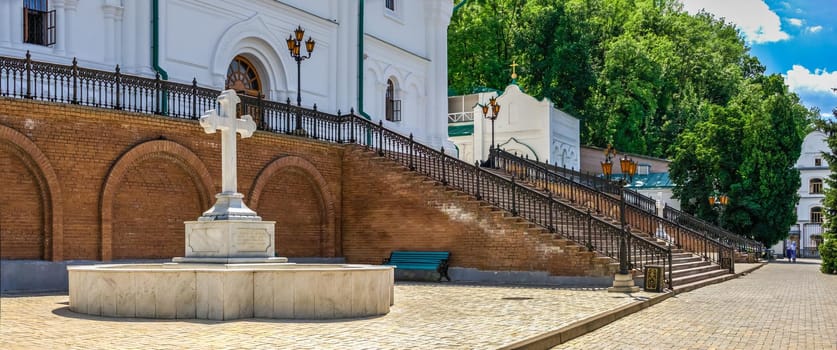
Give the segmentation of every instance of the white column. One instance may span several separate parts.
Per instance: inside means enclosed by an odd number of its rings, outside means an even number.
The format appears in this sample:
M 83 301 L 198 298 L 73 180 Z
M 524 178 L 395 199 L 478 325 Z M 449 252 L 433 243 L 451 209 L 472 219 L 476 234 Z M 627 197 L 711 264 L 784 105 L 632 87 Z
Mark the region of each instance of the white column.
M 121 53 L 122 59 L 120 60 L 123 64 L 122 71 L 126 73 L 136 73 L 137 59 L 136 55 L 138 43 L 135 41 L 135 37 L 138 33 L 135 30 L 138 22 L 136 9 L 138 4 L 136 1 L 127 1 L 124 5 L 124 13 L 128 15 L 123 17 L 122 25 L 120 27 L 121 32 L 120 39 L 122 43 Z
M 66 39 L 67 35 L 66 18 L 66 10 L 64 0 L 53 0 L 52 4 L 54 8 L 56 19 L 55 27 L 56 34 L 54 52 L 57 55 L 63 56 L 66 52 Z
M 117 0 L 106 0 L 102 7 L 104 15 L 104 32 L 105 36 L 104 49 L 104 63 L 115 63 L 116 59 L 116 53 L 117 47 L 116 40 L 118 37 L 115 33 L 117 12 L 120 12 L 121 8 L 121 3 Z
M 426 116 L 427 120 L 427 133 L 433 138 L 427 141 L 436 146 L 448 143 L 447 136 L 447 30 L 452 12 L 452 2 L 444 1 L 435 1 L 429 4 L 427 23 L 433 29 L 432 34 L 429 38 L 429 55 L 432 65 L 429 83 L 426 88 L 430 102 Z
M 12 21 L 11 17 L 15 16 L 17 14 L 12 12 L 11 8 L 12 8 L 11 4 L 12 0 L 0 0 L 0 18 L 5 22 L 0 29 L 0 46 L 5 47 L 11 46 L 11 39 L 12 31 L 11 29 Z
M 348 113 L 352 107 L 357 113 L 358 105 L 358 97 L 359 91 L 357 91 L 358 81 L 358 41 L 358 2 L 354 1 L 335 0 L 336 6 L 338 6 L 338 16 L 339 25 L 337 26 L 338 38 L 335 44 L 338 48 L 338 56 L 343 59 L 338 60 L 337 70 L 338 74 L 336 81 L 337 82 L 338 106 L 344 113 Z
M 23 35 L 22 31 L 23 21 L 23 6 L 21 1 L 5 0 L 10 8 L 8 15 L 10 17 L 10 21 L 8 21 L 8 31 L 9 31 L 13 47 L 20 48 L 23 44 Z
M 130 46 L 133 53 L 134 67 L 134 71 L 142 73 L 151 74 L 151 6 L 150 1 L 146 2 L 128 1 L 132 3 L 131 11 L 126 16 L 134 20 L 133 26 L 126 26 L 125 36 L 132 36 L 125 44 L 126 48 Z M 211 82 L 198 82 L 204 84 L 208 84 Z
M 115 59 L 117 63 L 124 63 L 123 60 L 123 12 L 124 12 L 122 7 L 118 7 L 115 12 L 115 20 L 114 24 L 115 30 Z
M 65 32 L 64 36 L 65 42 L 64 51 L 67 56 L 75 56 L 75 37 L 71 33 L 80 33 L 75 30 L 75 22 L 77 15 L 78 0 L 64 0 L 64 24 Z

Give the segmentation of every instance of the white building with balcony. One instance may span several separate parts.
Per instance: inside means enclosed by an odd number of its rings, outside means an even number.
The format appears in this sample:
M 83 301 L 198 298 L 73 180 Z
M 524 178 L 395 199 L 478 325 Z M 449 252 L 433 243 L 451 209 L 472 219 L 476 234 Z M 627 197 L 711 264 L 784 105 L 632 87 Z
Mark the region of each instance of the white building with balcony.
M 354 111 L 406 135 L 412 133 L 418 141 L 436 147 L 447 143 L 446 103 L 447 83 L 447 30 L 453 7 L 452 0 L 290 0 L 268 1 L 220 0 L 83 0 L 0 0 L 0 56 L 23 58 L 30 51 L 32 60 L 68 65 L 77 57 L 79 67 L 113 72 L 118 64 L 122 74 L 154 78 L 157 73 L 165 80 L 191 85 L 194 78 L 199 86 L 217 89 L 232 88 L 245 95 L 261 95 L 265 99 L 296 104 L 298 93 L 303 107 L 317 106 L 319 110 L 329 113 Z M 304 29 L 304 40 L 311 38 L 315 43 L 313 53 L 299 66 L 290 54 L 286 41 L 298 26 Z M 300 54 L 308 55 L 304 47 Z
M 819 257 L 817 247 L 823 241 L 822 232 L 824 191 L 827 187 L 826 180 L 831 173 L 827 163 L 822 154 L 830 151 L 826 141 L 827 135 L 820 131 L 814 131 L 805 136 L 803 141 L 801 155 L 796 164 L 796 168 L 800 170 L 801 186 L 798 192 L 800 198 L 797 207 L 797 223 L 790 227 L 788 238 L 772 247 L 776 254 L 784 256 L 789 240 L 797 241 L 798 257 Z

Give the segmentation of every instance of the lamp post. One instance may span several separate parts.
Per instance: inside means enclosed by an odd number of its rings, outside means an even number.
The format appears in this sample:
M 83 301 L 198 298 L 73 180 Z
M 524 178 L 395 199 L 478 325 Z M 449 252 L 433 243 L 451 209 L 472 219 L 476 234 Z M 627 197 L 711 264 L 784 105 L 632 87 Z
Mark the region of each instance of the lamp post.
M 498 116 L 501 107 L 496 101 L 496 97 L 491 97 L 489 100 L 489 104 L 483 104 L 480 106 L 482 110 L 483 116 L 491 121 L 491 142 L 490 147 L 489 162 L 490 166 L 493 166 L 492 155 L 491 153 L 495 146 L 495 128 L 494 123 Z
M 301 54 L 301 45 L 303 41 L 305 31 L 299 25 L 298 28 L 294 30 L 294 33 L 288 37 L 286 41 L 288 49 L 292 57 L 297 62 L 298 68 L 297 105 L 301 108 L 301 62 L 306 59 L 310 58 L 315 46 L 315 41 L 310 37 L 304 42 L 307 53 L 307 56 Z M 301 121 L 301 114 L 298 110 L 296 120 L 296 128 L 294 133 L 299 134 L 305 134 L 305 132 L 302 128 Z
M 616 154 L 616 150 L 609 143 L 604 152 L 605 157 L 605 161 L 601 162 L 602 171 L 607 180 L 610 180 L 612 173 L 612 168 L 613 166 L 612 159 Z
M 625 212 L 626 208 L 625 201 L 624 190 L 620 188 L 620 216 L 621 230 L 619 240 L 619 271 L 614 277 L 613 286 L 608 289 L 609 292 L 636 292 L 640 289 L 634 283 L 633 278 L 629 271 L 628 250 L 628 245 L 627 241 L 631 227 L 626 223 Z M 631 159 L 625 154 L 620 161 L 620 166 L 623 176 L 623 182 L 625 175 L 630 176 L 630 182 L 632 182 L 632 178 L 636 171 L 637 163 Z M 606 151 L 608 166 L 612 172 L 612 163 L 610 163 L 611 156 L 615 155 L 617 151 L 613 150 L 610 152 Z M 603 162 L 601 167 L 605 168 L 605 163 Z M 609 144 L 608 151 L 612 148 Z
M 620 161 L 620 165 L 621 171 L 623 175 L 623 181 L 626 175 L 628 178 L 627 183 L 632 183 L 633 177 L 636 173 L 637 169 L 637 162 L 634 161 L 626 155 L 623 155 L 623 157 Z
M 720 226 L 720 218 L 728 204 L 729 204 L 729 197 L 725 194 L 719 194 L 717 191 L 708 197 L 708 201 L 712 209 L 718 211 L 718 217 L 717 221 Z

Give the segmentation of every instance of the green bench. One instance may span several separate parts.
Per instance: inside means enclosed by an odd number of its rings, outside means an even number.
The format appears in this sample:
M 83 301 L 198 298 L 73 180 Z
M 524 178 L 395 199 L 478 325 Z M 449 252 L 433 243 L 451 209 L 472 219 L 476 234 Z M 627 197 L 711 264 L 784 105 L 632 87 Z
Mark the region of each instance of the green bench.
M 392 251 L 390 257 L 383 260 L 383 265 L 394 265 L 396 269 L 409 270 L 427 270 L 439 272 L 439 282 L 443 277 L 450 281 L 448 274 L 448 261 L 450 256 L 450 252 L 434 251 Z

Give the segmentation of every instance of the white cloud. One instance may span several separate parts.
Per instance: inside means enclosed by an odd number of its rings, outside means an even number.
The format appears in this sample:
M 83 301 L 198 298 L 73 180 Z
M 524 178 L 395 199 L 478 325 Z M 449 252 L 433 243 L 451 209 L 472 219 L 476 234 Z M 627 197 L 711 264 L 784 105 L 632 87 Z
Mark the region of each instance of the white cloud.
M 802 26 L 803 22 L 801 19 L 795 18 L 789 18 L 788 21 L 791 25 L 799 27 Z
M 811 33 L 816 33 L 822 30 L 823 28 L 822 26 L 819 25 L 815 26 L 807 27 L 806 30 Z
M 756 44 L 780 41 L 790 39 L 789 35 L 782 31 L 780 17 L 771 10 L 763 0 L 680 0 L 686 11 L 693 14 L 698 12 L 702 9 L 719 17 L 725 18 L 727 22 L 735 24 L 742 32 L 747 42 Z
M 790 90 L 796 92 L 805 91 L 803 92 L 825 93 L 832 94 L 832 88 L 837 88 L 837 71 L 829 72 L 823 69 L 816 69 L 813 73 L 808 69 L 800 65 L 793 65 L 792 69 L 788 71 L 783 76 Z

